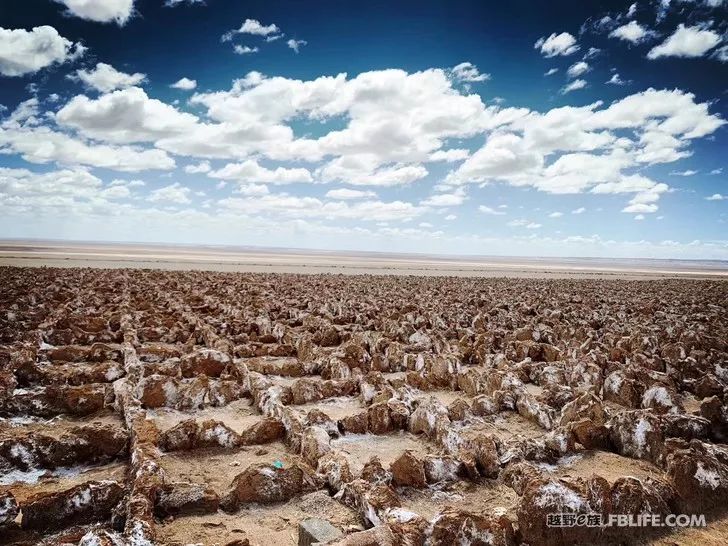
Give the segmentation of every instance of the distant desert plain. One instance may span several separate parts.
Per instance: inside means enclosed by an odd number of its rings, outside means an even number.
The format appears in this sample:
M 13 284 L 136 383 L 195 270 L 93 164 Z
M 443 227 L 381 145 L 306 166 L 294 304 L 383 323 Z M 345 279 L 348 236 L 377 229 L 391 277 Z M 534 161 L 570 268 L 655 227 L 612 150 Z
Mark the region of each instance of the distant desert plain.
M 664 260 L 658 259 L 525 257 L 410 254 L 399 253 L 314 250 L 286 248 L 176 245 L 163 244 L 15 240 L 0 240 L 0 266 L 33 267 L 63 267 L 126 268 L 265 273 L 318 273 L 482 277 L 626 279 L 631 280 L 663 278 L 728 278 L 728 261 L 710 260 Z

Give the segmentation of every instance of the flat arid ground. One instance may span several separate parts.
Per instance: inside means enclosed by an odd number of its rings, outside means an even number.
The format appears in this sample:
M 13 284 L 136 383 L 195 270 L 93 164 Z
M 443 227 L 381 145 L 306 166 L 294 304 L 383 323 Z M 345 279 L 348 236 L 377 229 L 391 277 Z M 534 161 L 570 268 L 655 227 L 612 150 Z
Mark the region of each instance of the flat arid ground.
M 719 545 L 728 543 L 728 397 L 728 280 L 686 278 L 685 270 L 648 281 L 587 278 L 483 278 L 472 276 L 343 275 L 174 271 L 156 269 L 0 267 L 0 544 L 283 546 L 319 542 L 340 545 L 439 545 L 682 544 Z M 686 529 L 579 525 L 554 527 L 554 513 L 602 523 L 615 516 L 704 514 L 708 526 Z M 31 260 L 66 260 L 35 256 Z
M 557 278 L 651 279 L 670 277 L 697 278 L 728 278 L 728 262 L 716 261 L 582 258 L 548 258 L 452 256 L 366 252 L 320 251 L 292 249 L 271 249 L 259 247 L 245 247 L 91 243 L 8 240 L 0 240 L 0 265 L 23 267 L 30 266 L 63 267 L 134 268 L 172 270 L 195 270 L 260 273 L 322 273 L 480 277 Z

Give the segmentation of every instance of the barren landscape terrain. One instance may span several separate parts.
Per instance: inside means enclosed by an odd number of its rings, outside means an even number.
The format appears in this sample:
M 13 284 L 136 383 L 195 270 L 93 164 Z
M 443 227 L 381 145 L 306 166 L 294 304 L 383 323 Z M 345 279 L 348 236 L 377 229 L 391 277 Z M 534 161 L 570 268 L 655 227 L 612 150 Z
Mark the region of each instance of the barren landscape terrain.
M 727 544 L 728 488 L 728 281 L 717 279 L 636 280 L 314 275 L 108 269 L 0 267 L 0 544 L 159 545 L 296 545 L 320 541 L 340 545 L 392 545 Z M 548 527 L 548 513 L 580 516 L 706 514 L 708 527 L 678 530 L 626 527 Z M 309 519 L 327 520 L 314 529 Z

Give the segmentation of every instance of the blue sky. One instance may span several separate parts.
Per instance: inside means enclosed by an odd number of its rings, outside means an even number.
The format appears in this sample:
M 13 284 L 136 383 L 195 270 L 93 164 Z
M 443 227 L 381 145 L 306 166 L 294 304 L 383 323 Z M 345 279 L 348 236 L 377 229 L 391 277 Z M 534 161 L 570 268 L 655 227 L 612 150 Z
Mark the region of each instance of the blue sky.
M 273 2 L 128 0 L 25 0 L 0 7 L 0 236 L 470 254 L 728 259 L 728 168 L 725 158 L 728 140 L 728 7 L 723 0 L 612 2 Z

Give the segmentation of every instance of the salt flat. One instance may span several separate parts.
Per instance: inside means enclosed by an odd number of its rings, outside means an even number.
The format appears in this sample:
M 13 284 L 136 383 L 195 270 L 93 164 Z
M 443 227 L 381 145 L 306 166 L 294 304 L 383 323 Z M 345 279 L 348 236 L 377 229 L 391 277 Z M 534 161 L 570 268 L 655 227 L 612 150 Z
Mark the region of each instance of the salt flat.
M 12 240 L 0 242 L 0 266 L 47 267 L 139 268 L 144 269 L 277 273 L 324 273 L 479 277 L 564 278 L 618 278 L 630 280 L 675 277 L 698 278 L 724 278 L 728 276 L 728 261 L 583 258 L 462 256 L 286 249 L 255 247 L 204 246 L 147 244 L 123 244 Z

